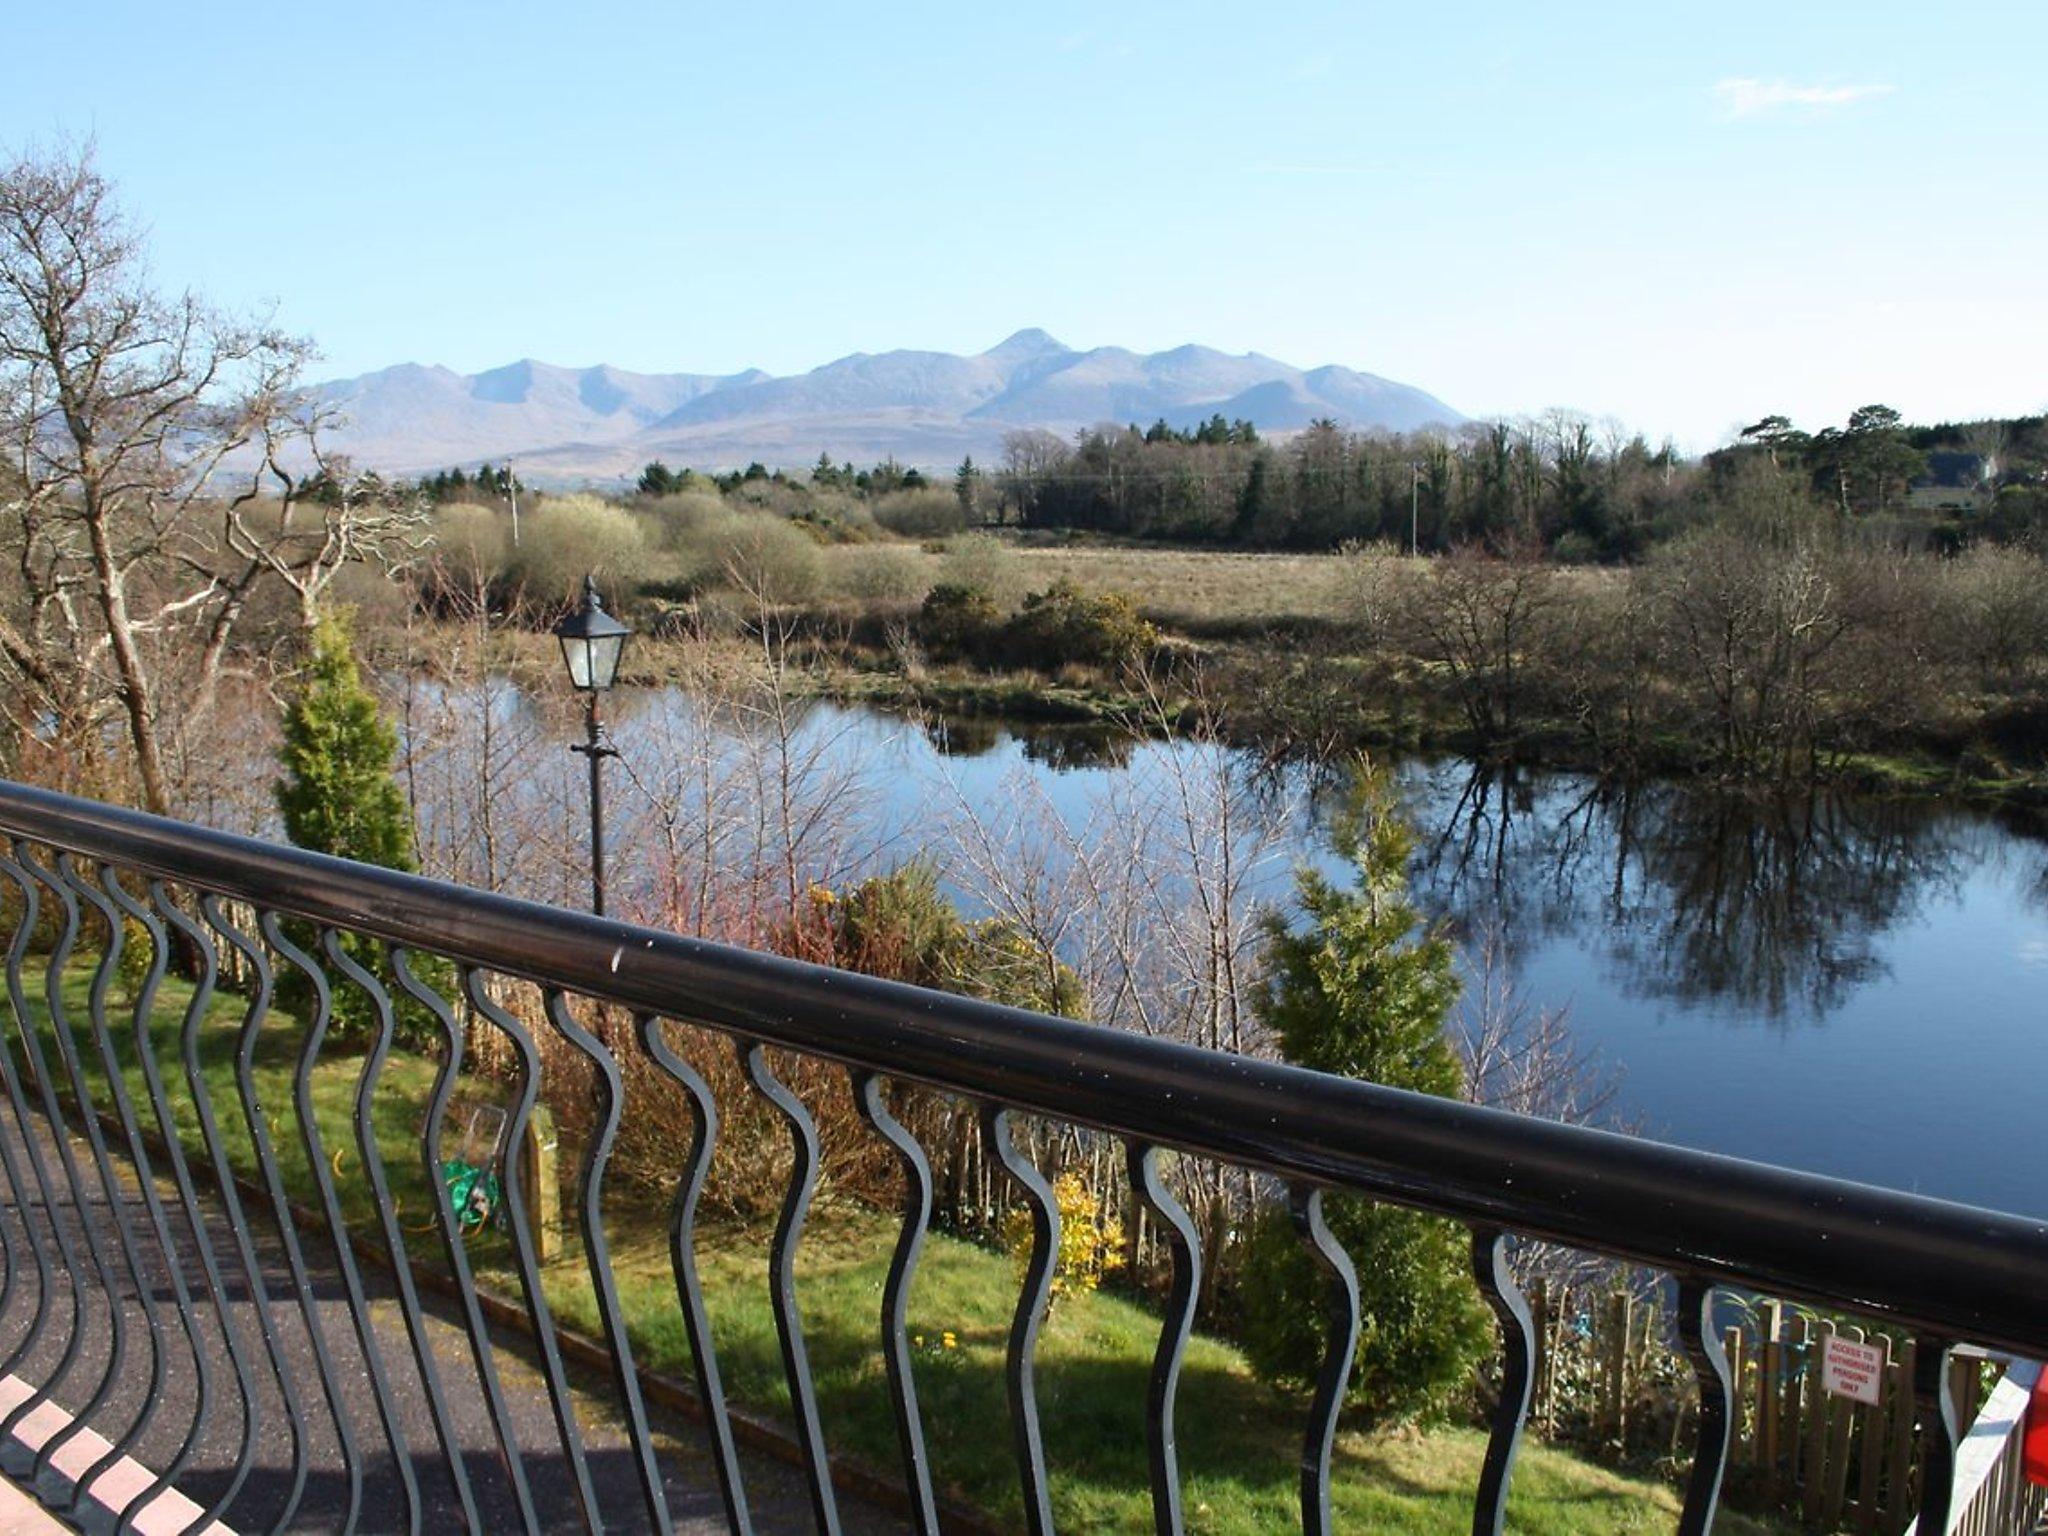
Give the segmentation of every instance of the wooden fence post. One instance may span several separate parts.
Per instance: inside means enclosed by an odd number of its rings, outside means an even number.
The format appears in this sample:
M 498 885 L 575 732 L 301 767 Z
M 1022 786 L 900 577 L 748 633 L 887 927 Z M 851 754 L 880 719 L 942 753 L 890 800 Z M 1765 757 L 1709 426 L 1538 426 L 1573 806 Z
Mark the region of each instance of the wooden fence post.
M 1887 1429 L 1887 1409 L 1896 1403 L 1889 1366 L 1891 1345 L 1889 1336 L 1879 1333 L 1872 1339 L 1879 1352 L 1879 1364 L 1876 1375 L 1879 1386 L 1878 1404 L 1862 1406 L 1858 1412 L 1860 1431 L 1858 1451 L 1859 1471 L 1855 1527 L 1860 1536 L 1869 1536 L 1877 1530 L 1880 1475 L 1888 1452 Z
M 516 1154 L 517 1173 L 531 1231 L 536 1260 L 543 1265 L 558 1257 L 563 1235 L 557 1153 L 558 1145 L 553 1117 L 546 1107 L 535 1103 L 522 1144 Z
M 1825 1439 L 1822 1515 L 1823 1524 L 1831 1529 L 1839 1527 L 1842 1519 L 1847 1489 L 1848 1460 L 1852 1433 L 1857 1415 L 1855 1405 L 1846 1399 L 1835 1399 L 1822 1384 L 1821 1395 L 1827 1405 L 1828 1423 Z M 1841 1330 L 1840 1336 L 1857 1344 L 1864 1343 L 1864 1331 L 1857 1326 Z
M 1610 1298 L 1608 1310 L 1609 1336 L 1606 1345 L 1605 1413 L 1608 1431 L 1617 1444 L 1626 1444 L 1626 1376 L 1632 1327 L 1632 1300 L 1626 1292 L 1618 1292 Z
M 1802 1519 L 1810 1526 L 1819 1523 L 1823 1505 L 1830 1399 L 1823 1389 L 1821 1363 L 1828 1339 L 1835 1335 L 1833 1325 L 1824 1321 L 1809 1330 L 1802 1378 L 1804 1419 L 1800 1426 L 1802 1445 L 1802 1464 L 1799 1483 Z
M 1803 1453 L 1801 1402 L 1805 1379 L 1808 1347 L 1813 1325 L 1807 1317 L 1795 1317 L 1789 1330 L 1784 1373 L 1780 1383 L 1779 1428 L 1783 1457 L 1781 1490 L 1787 1499 L 1794 1497 L 1801 1485 Z
M 1761 1481 L 1766 1497 L 1775 1502 L 1783 1487 L 1779 1466 L 1780 1383 L 1784 1372 L 1784 1345 L 1782 1341 L 1782 1303 L 1771 1299 L 1762 1305 L 1759 1320 L 1760 1345 L 1757 1390 L 1757 1436 L 1756 1459 L 1761 1471 Z
M 1891 1384 L 1893 1407 L 1890 1428 L 1889 1475 L 1887 1481 L 1885 1530 L 1902 1531 L 1917 1510 L 1913 1492 L 1913 1448 L 1916 1423 L 1916 1406 L 1913 1394 L 1913 1377 L 1917 1345 L 1909 1338 L 1901 1344 L 1893 1368 Z

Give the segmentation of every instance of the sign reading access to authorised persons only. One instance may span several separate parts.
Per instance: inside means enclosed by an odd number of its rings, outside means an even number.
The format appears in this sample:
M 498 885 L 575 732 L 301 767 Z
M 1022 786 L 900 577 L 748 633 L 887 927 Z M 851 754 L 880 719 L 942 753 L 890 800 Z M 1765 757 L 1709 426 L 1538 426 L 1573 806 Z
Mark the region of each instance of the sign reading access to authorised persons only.
M 1825 1340 L 1822 1362 L 1822 1384 L 1827 1393 L 1873 1406 L 1879 1404 L 1885 1353 L 1881 1346 L 1860 1343 L 1838 1336 L 1829 1335 Z

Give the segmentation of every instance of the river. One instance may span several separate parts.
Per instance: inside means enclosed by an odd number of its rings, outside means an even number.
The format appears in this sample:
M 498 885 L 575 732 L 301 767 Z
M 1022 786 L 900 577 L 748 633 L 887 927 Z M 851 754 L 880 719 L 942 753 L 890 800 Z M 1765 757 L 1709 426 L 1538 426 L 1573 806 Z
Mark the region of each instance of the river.
M 1567 772 L 1483 773 L 1456 759 L 1395 763 L 1399 799 L 1419 835 L 1411 876 L 1420 908 L 1450 925 L 1472 967 L 1491 941 L 1495 971 L 1529 1008 L 1563 1010 L 1573 1043 L 1612 1078 L 1615 1111 L 1646 1134 L 1687 1145 L 2029 1214 L 2048 1215 L 2048 1195 L 2020 1140 L 2048 1075 L 2048 834 L 2034 821 L 1949 805 L 1819 793 L 1759 798 L 1666 781 L 1619 789 Z M 1285 903 L 1300 860 L 1340 874 L 1328 842 L 1328 793 L 1300 767 L 1258 773 L 1248 756 L 1185 741 L 1146 741 L 977 721 L 942 724 L 820 703 L 790 721 L 784 750 L 811 778 L 816 823 L 833 827 L 825 876 L 839 882 L 962 841 L 961 826 L 978 829 L 987 869 L 967 879 L 951 851 L 949 880 L 968 905 L 987 905 L 991 881 L 1058 883 L 1063 860 L 1039 833 L 1056 816 L 1074 841 L 1114 847 L 1133 821 L 1185 800 L 1223 763 L 1239 795 L 1237 899 Z M 723 725 L 674 690 L 620 698 L 615 859 L 628 879 L 652 879 L 654 819 L 633 802 L 667 800 L 673 826 L 692 822 L 690 781 L 708 798 L 711 760 L 731 779 Z M 580 760 L 546 755 L 548 795 L 571 823 L 580 804 Z M 500 713 L 535 741 L 562 730 L 562 719 L 515 698 Z M 1189 818 L 1154 835 L 1187 844 Z

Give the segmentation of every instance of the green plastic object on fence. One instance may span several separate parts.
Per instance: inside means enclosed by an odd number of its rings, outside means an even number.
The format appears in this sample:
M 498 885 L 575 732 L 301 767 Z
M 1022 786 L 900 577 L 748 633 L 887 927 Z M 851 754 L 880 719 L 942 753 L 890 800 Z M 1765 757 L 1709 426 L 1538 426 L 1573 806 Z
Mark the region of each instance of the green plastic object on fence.
M 442 1177 L 452 1209 L 461 1228 L 466 1231 L 479 1230 L 491 1220 L 497 1211 L 502 1193 L 499 1178 L 492 1171 L 468 1163 L 459 1158 L 450 1158 L 442 1164 Z

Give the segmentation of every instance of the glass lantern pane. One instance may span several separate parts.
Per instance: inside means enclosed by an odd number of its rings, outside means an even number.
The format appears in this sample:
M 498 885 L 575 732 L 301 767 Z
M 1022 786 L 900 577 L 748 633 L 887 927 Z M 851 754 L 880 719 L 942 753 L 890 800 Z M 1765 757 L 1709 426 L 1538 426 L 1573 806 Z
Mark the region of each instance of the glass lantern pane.
M 591 642 L 585 639 L 564 636 L 561 641 L 563 653 L 574 689 L 588 690 L 592 687 Z
M 589 665 L 592 681 L 590 685 L 600 689 L 610 689 L 615 683 L 626 635 L 618 634 L 593 638 L 588 644 L 590 653 Z

